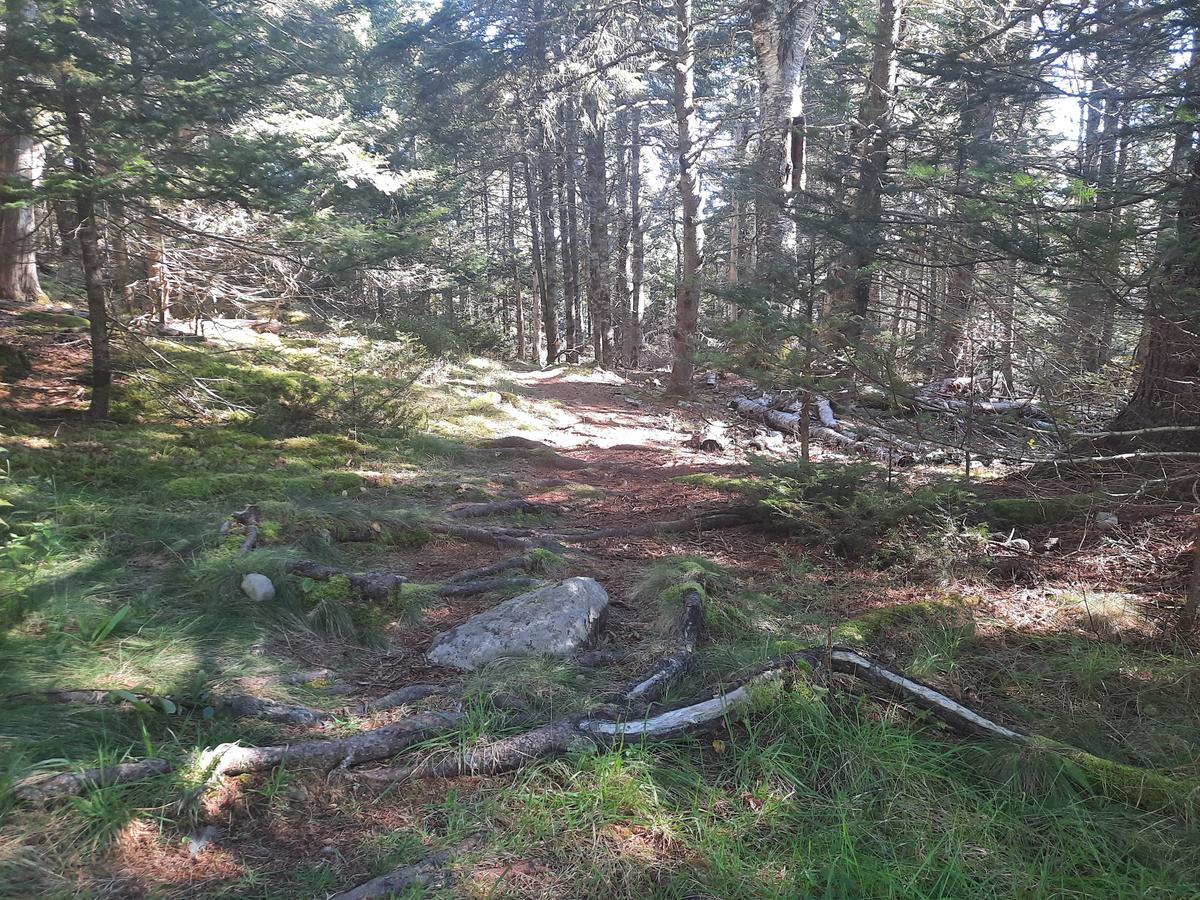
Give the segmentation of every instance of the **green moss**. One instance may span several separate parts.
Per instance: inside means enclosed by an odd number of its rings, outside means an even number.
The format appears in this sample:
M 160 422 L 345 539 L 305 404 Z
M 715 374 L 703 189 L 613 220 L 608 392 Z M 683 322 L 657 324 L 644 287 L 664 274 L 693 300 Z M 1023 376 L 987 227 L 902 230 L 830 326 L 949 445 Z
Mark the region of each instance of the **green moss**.
M 567 567 L 568 563 L 566 559 L 560 555 L 544 548 L 535 548 L 529 552 L 532 562 L 530 569 L 532 574 L 550 575 L 564 571 Z
M 1070 762 L 1074 777 L 1086 788 L 1105 798 L 1149 811 L 1165 811 L 1192 817 L 1200 811 L 1200 779 L 1177 779 L 1148 769 L 1124 764 L 1100 757 L 1066 744 L 1035 736 L 1031 740 L 1035 747 L 1057 755 Z
M 393 546 L 411 548 L 420 548 L 430 542 L 434 536 L 430 531 L 419 527 L 406 527 L 408 528 L 385 529 L 382 534 L 382 540 L 386 543 Z
M 687 581 L 668 588 L 662 592 L 662 600 L 666 603 L 681 606 L 685 601 L 686 594 L 693 590 L 697 591 L 703 601 L 707 599 L 707 592 L 703 584 L 697 581 Z
M 339 575 L 317 583 L 306 593 L 309 601 L 315 604 L 330 600 L 349 600 L 355 595 L 348 576 Z
M 20 322 L 26 324 L 54 330 L 67 330 L 86 329 L 90 327 L 90 323 L 87 318 L 73 314 L 48 310 L 31 310 L 20 313 L 17 317 Z

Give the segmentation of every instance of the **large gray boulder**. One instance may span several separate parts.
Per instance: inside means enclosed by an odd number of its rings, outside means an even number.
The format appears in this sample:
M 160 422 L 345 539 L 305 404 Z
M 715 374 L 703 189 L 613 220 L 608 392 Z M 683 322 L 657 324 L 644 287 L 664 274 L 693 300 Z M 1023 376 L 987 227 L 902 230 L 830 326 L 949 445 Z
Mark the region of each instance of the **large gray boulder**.
M 510 599 L 436 636 L 427 655 L 430 663 L 465 670 L 472 670 L 500 657 L 533 654 L 568 656 L 591 643 L 603 625 L 609 599 L 603 587 L 592 578 L 574 577 Z

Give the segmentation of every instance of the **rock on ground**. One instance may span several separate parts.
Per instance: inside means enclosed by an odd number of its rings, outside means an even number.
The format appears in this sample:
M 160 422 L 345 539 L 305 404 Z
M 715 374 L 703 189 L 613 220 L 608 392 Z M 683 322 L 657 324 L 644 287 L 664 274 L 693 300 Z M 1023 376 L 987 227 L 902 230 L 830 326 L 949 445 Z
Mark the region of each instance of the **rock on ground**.
M 241 583 L 241 589 L 250 599 L 260 602 L 271 601 L 275 596 L 275 587 L 268 577 L 259 573 L 250 573 L 245 575 Z
M 510 599 L 437 636 L 427 656 L 431 663 L 471 671 L 500 657 L 533 654 L 567 656 L 590 644 L 602 628 L 609 600 L 605 589 L 592 578 L 574 577 Z

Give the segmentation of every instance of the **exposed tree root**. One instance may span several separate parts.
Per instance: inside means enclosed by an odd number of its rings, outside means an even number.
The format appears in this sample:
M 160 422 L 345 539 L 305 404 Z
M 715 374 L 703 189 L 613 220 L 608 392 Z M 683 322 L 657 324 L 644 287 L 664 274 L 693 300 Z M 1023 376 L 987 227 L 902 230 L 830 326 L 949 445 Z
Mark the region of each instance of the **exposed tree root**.
M 86 769 L 80 772 L 66 772 L 55 775 L 36 776 L 17 783 L 12 789 L 13 797 L 19 802 L 33 805 L 44 804 L 82 793 L 95 787 L 136 782 L 172 771 L 173 765 L 168 759 L 154 758 L 136 762 Z
M 294 765 L 298 764 L 327 769 L 347 767 L 392 756 L 411 746 L 436 734 L 452 729 L 463 719 L 463 713 L 440 711 L 417 714 L 397 722 L 340 739 L 317 740 L 263 747 L 244 747 L 237 744 L 224 744 L 205 752 L 201 759 L 201 768 L 213 776 L 246 774 L 270 769 L 282 764 Z
M 538 542 L 529 536 L 529 529 L 491 529 L 454 523 L 432 523 L 428 527 L 431 532 L 450 536 L 471 542 L 488 544 L 501 549 L 514 549 L 527 550 L 538 546 Z
M 655 741 L 701 731 L 725 719 L 749 702 L 756 685 L 776 680 L 800 667 L 825 668 L 861 679 L 928 710 L 958 732 L 1024 743 L 1029 738 L 990 720 L 927 685 L 878 664 L 856 651 L 839 648 L 814 647 L 787 655 L 765 666 L 707 699 L 676 704 L 654 712 L 614 711 L 607 707 L 567 717 L 517 735 L 467 749 L 462 755 L 431 759 L 410 767 L 397 767 L 354 773 L 355 781 L 390 784 L 404 779 L 498 774 L 519 769 L 543 758 L 573 751 L 608 746 L 632 740 Z
M 307 560 L 301 560 L 289 564 L 287 569 L 290 573 L 318 580 L 326 580 L 336 577 L 346 577 L 352 587 L 366 599 L 384 601 L 394 595 L 402 585 L 409 581 L 406 577 L 397 574 L 370 572 L 360 574 L 340 567 Z
M 550 514 L 559 515 L 563 513 L 563 509 L 556 505 L 520 499 L 512 499 L 492 502 L 464 504 L 447 510 L 447 516 L 452 519 L 476 518 L 516 513 L 533 515 Z
M 374 700 L 369 701 L 364 704 L 364 711 L 369 712 L 378 712 L 409 704 L 433 696 L 448 694 L 456 691 L 459 686 L 453 683 L 428 683 L 411 685 L 400 688 Z
M 453 873 L 445 867 L 452 857 L 452 851 L 446 850 L 434 853 L 417 863 L 396 869 L 391 872 L 373 879 L 347 891 L 334 895 L 332 900 L 367 900 L 373 898 L 397 896 L 412 888 L 441 889 L 451 886 L 454 881 Z
M 488 565 L 457 573 L 446 581 L 447 585 L 476 580 L 480 578 L 491 576 L 513 569 L 522 569 L 528 571 L 535 569 L 538 561 L 532 553 L 527 553 L 522 555 L 509 557 Z
M 682 674 L 693 656 L 703 625 L 703 614 L 702 597 L 699 588 L 690 588 L 684 592 L 684 606 L 679 625 L 679 643 L 675 652 L 659 661 L 649 675 L 627 690 L 623 698 L 628 701 L 651 701 L 659 699 Z
M 766 522 L 771 514 L 765 507 L 745 505 L 703 511 L 680 519 L 645 523 L 641 525 L 618 527 L 571 534 L 565 533 L 554 534 L 552 538 L 567 544 L 593 543 L 614 538 L 649 536 L 665 533 L 712 530 Z
M 493 577 L 445 584 L 438 588 L 437 593 L 438 597 L 460 597 L 477 595 L 494 591 L 535 587 L 542 583 L 539 579 L 528 577 Z

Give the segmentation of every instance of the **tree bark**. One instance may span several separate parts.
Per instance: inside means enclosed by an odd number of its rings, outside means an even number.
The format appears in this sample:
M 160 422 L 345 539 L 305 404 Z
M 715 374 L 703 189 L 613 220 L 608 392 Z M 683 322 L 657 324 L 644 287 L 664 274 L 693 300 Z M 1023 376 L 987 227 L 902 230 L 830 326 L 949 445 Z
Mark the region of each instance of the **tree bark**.
M 1146 319 L 1143 357 L 1135 389 L 1128 403 L 1115 420 L 1114 427 L 1128 429 L 1161 426 L 1200 426 L 1200 151 L 1192 146 L 1188 174 L 1179 198 L 1174 241 L 1165 241 L 1151 286 Z M 1174 444 L 1189 441 L 1188 431 L 1165 432 L 1163 442 Z
M 784 285 L 789 281 L 790 265 L 784 246 L 790 227 L 788 196 L 800 187 L 803 171 L 803 73 L 808 56 L 810 41 L 823 5 L 823 0 L 753 0 L 750 7 L 750 18 L 760 90 L 760 132 L 755 161 L 755 234 L 758 280 L 767 285 Z
M 574 156 L 577 152 L 577 123 L 574 105 L 567 103 L 561 117 L 563 138 L 559 146 L 557 168 L 560 230 L 562 242 L 562 253 L 564 296 L 564 317 L 567 359 L 572 363 L 578 363 L 580 339 L 578 316 L 580 286 L 579 281 L 577 230 L 577 213 L 575 207 L 574 187 L 575 173 Z
M 531 332 L 530 360 L 539 365 L 543 362 L 539 311 L 548 304 L 547 297 L 549 290 L 542 252 L 537 198 L 534 187 L 531 167 L 526 159 L 524 170 L 527 198 L 527 204 L 530 222 L 531 250 L 538 292 L 538 296 L 533 304 L 533 325 Z
M 610 250 L 609 245 L 609 211 L 606 181 L 605 125 L 596 96 L 590 93 L 584 99 L 586 126 L 584 138 L 586 198 L 589 216 L 588 279 L 588 297 L 593 319 L 593 342 L 597 366 L 608 367 L 613 361 L 613 337 L 611 299 L 609 289 Z
M 539 208 L 541 220 L 543 263 L 545 290 L 542 296 L 541 318 L 545 339 L 547 365 L 557 361 L 560 351 L 557 316 L 558 286 L 556 276 L 556 261 L 558 254 L 558 241 L 555 231 L 553 177 L 553 164 L 550 135 L 541 127 L 541 145 L 538 156 Z
M 30 196 L 40 182 L 44 165 L 44 151 L 42 145 L 27 134 L 0 133 L 0 298 L 34 302 L 45 299 L 39 280 L 35 249 L 36 227 L 35 206 Z
M 515 166 L 510 167 L 507 197 L 507 215 L 508 249 L 512 272 L 514 316 L 515 320 L 516 353 L 519 360 L 526 359 L 526 337 L 520 265 L 516 247 L 516 238 L 517 224 L 514 199 L 516 173 Z
M 625 334 L 629 326 L 632 283 L 630 238 L 631 240 L 631 220 L 629 212 L 630 190 L 628 156 L 628 148 L 630 137 L 629 110 L 622 109 L 617 112 L 614 155 L 615 159 L 616 240 L 616 262 L 613 282 L 615 289 L 615 309 L 617 313 L 618 325 L 614 349 L 629 346 Z
M 692 0 L 675 0 L 676 53 L 673 100 L 677 131 L 677 160 L 679 168 L 679 189 L 682 221 L 681 234 L 681 269 L 676 295 L 675 323 L 672 332 L 672 364 L 668 385 L 669 393 L 687 397 L 691 388 L 702 282 L 703 244 L 704 234 L 700 216 L 701 198 L 699 182 L 698 151 L 695 146 L 697 123 L 695 100 L 695 39 Z
M 108 417 L 111 397 L 112 373 L 105 292 L 100 251 L 93 180 L 94 174 L 91 151 L 85 130 L 82 112 L 75 89 L 66 74 L 60 74 L 59 81 L 72 166 L 77 179 L 75 203 L 79 223 L 77 231 L 88 304 L 92 363 L 92 387 L 88 418 L 103 419 Z
M 858 178 L 847 234 L 847 246 L 833 266 L 831 295 L 828 310 L 843 344 L 854 345 L 860 341 L 869 310 L 874 265 L 882 239 L 882 200 L 890 154 L 891 111 L 896 87 L 897 63 L 896 51 L 902 22 L 904 0 L 879 0 L 871 66 L 856 126 L 859 131 Z
M 627 349 L 626 356 L 630 366 L 636 368 L 638 364 L 642 339 L 642 292 L 644 276 L 644 237 L 641 202 L 641 176 L 640 169 L 642 142 L 641 137 L 641 109 L 636 104 L 631 111 L 630 124 L 630 226 L 631 235 L 630 302 L 626 331 Z

